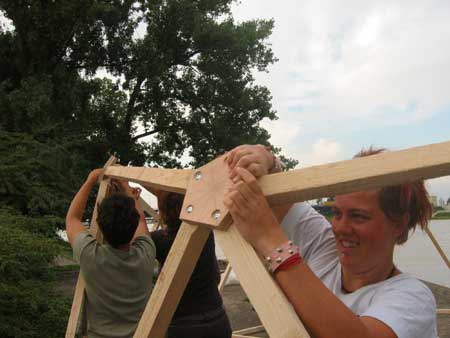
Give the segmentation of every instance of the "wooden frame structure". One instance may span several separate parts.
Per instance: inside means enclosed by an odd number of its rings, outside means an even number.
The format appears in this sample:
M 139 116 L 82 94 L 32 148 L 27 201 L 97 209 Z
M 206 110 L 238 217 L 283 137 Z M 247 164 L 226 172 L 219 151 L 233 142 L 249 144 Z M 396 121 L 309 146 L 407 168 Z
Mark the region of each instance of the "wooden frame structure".
M 181 215 L 183 222 L 167 258 L 135 333 L 134 338 L 163 338 L 199 256 L 210 232 L 214 231 L 216 239 L 232 266 L 269 336 L 279 338 L 309 337 L 302 323 L 252 247 L 244 240 L 233 224 L 229 212 L 223 204 L 223 198 L 230 185 L 228 169 L 223 158 L 219 158 L 196 170 L 182 170 L 134 167 L 107 166 L 105 173 L 106 178 L 120 178 L 139 183 L 150 190 L 155 189 L 170 191 L 186 194 Z M 426 179 L 450 175 L 450 142 L 441 143 L 386 153 L 281 173 L 264 176 L 258 180 L 264 193 L 271 205 L 279 205 L 357 191 L 373 189 L 419 179 Z M 69 329 L 77 319 L 79 315 L 77 296 L 82 286 L 77 286 L 66 338 L 73 337 L 73 331 Z M 100 186 L 98 200 L 101 199 L 106 180 Z

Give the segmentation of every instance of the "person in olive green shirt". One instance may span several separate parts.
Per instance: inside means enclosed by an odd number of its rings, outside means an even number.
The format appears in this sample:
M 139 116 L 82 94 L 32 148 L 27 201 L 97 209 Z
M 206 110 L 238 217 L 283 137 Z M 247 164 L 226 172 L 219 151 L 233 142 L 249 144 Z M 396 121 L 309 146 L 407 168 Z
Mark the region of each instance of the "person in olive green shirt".
M 81 272 L 86 282 L 86 302 L 87 332 L 89 338 L 119 338 L 132 337 L 149 298 L 153 286 L 152 282 L 156 251 L 155 246 L 149 234 L 143 212 L 138 201 L 141 189 L 131 188 L 127 182 L 120 181 L 115 183 L 120 185 L 124 193 L 115 193 L 102 201 L 98 208 L 97 223 L 104 236 L 105 244 L 100 244 L 84 227 L 81 221 L 89 194 L 92 187 L 103 173 L 103 169 L 97 169 L 92 171 L 74 198 L 67 213 L 66 220 L 66 231 L 73 250 L 74 259 L 80 264 Z

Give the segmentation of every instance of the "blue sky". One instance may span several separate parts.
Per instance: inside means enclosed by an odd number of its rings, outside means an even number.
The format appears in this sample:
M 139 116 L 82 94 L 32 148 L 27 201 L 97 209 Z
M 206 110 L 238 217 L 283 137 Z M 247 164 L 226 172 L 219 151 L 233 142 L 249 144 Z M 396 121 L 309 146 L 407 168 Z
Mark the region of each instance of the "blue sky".
M 272 143 L 283 148 L 284 153 L 299 160 L 302 166 L 325 163 L 351 158 L 360 148 L 372 145 L 396 150 L 450 140 L 450 1 L 430 0 L 387 1 L 333 0 L 292 0 L 274 1 L 246 0 L 234 6 L 233 13 L 237 21 L 261 18 L 274 18 L 275 28 L 269 41 L 279 62 L 269 68 L 269 73 L 256 74 L 257 82 L 265 85 L 272 91 L 274 108 L 280 118 L 276 121 L 266 121 L 262 124 L 272 133 Z M 428 181 L 429 193 L 445 199 L 450 198 L 450 176 Z

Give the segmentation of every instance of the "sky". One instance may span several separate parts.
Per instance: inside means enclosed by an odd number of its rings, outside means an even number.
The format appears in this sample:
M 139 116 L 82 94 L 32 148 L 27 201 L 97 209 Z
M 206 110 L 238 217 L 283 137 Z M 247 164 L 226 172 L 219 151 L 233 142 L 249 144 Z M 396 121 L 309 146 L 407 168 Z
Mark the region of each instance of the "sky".
M 450 140 L 450 0 L 371 1 L 349 0 L 344 1 L 326 0 L 288 0 L 278 1 L 256 0 L 245 0 L 233 7 L 233 16 L 237 22 L 260 18 L 272 18 L 276 21 L 273 33 L 268 41 L 279 61 L 270 67 L 268 73 L 259 73 L 255 75 L 257 83 L 267 85 L 273 96 L 272 103 L 280 118 L 276 121 L 265 121 L 261 124 L 272 134 L 271 143 L 283 148 L 283 153 L 300 161 L 300 167 L 349 159 L 363 147 L 373 146 L 397 150 Z M 446 200 L 450 197 L 450 176 L 427 181 L 430 193 Z
M 279 61 L 270 67 L 268 72 L 255 74 L 257 83 L 267 85 L 273 96 L 272 104 L 279 117 L 277 121 L 263 121 L 262 125 L 272 134 L 271 143 L 282 148 L 285 155 L 299 160 L 299 167 L 303 167 L 349 159 L 363 147 L 374 146 L 396 150 L 450 140 L 450 0 L 375 0 L 371 1 L 349 0 L 287 0 L 279 1 L 257 0 L 243 0 L 233 6 L 233 16 L 237 22 L 254 19 L 272 18 L 276 21 L 273 33 L 268 41 Z M 430 194 L 446 200 L 450 197 L 450 176 L 427 181 Z M 0 16 L 0 21 L 4 24 L 6 20 Z

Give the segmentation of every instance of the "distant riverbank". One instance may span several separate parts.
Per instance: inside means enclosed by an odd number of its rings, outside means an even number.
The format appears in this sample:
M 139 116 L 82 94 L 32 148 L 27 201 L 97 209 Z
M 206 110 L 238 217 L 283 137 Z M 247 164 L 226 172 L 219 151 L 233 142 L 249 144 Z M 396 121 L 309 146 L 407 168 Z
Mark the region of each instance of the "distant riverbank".
M 439 211 L 435 213 L 432 218 L 434 220 L 450 220 L 450 212 L 448 211 Z

